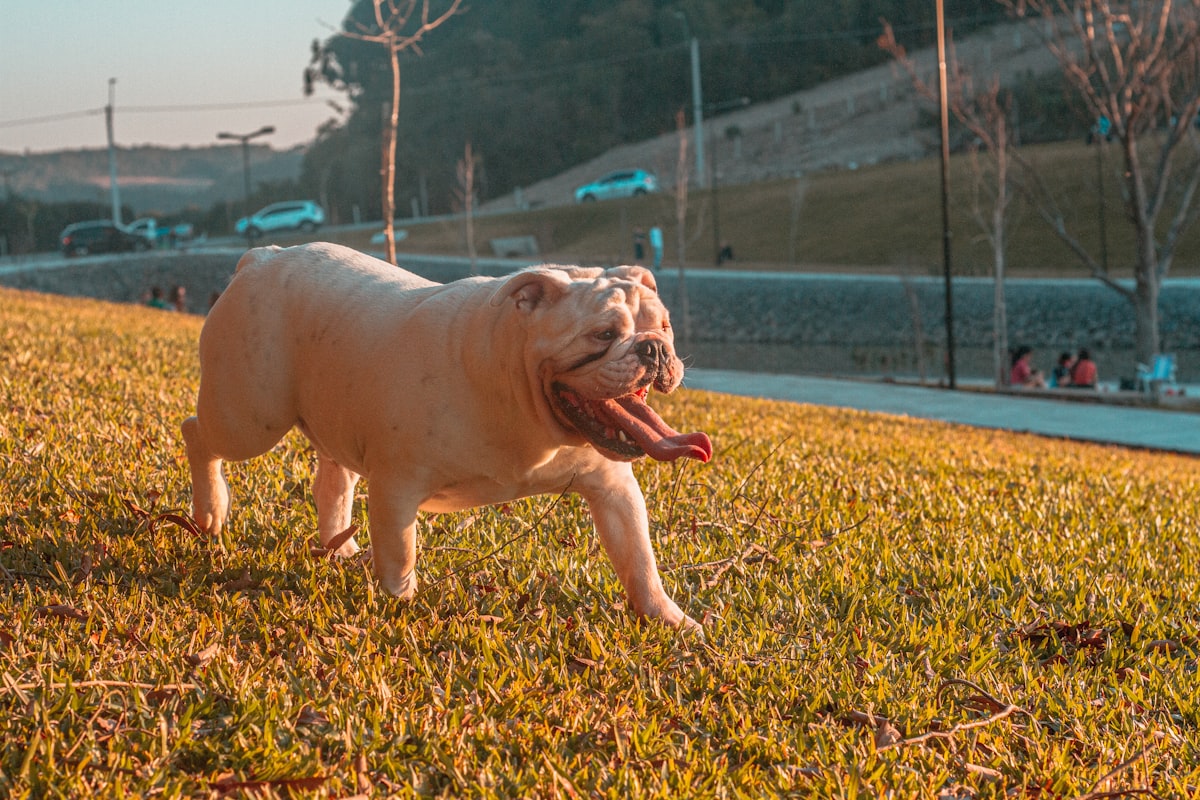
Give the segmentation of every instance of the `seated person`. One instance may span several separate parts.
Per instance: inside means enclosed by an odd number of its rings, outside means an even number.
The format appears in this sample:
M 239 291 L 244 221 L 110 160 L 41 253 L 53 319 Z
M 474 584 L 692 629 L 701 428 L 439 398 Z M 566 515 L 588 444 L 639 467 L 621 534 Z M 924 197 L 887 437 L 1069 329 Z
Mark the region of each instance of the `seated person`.
M 1059 357 L 1058 362 L 1051 372 L 1049 386 L 1053 388 L 1060 388 L 1068 386 L 1072 383 L 1071 378 L 1071 370 L 1075 360 L 1071 353 L 1067 352 L 1062 352 Z
M 1071 369 L 1070 385 L 1074 388 L 1084 388 L 1095 389 L 1097 385 L 1097 368 L 1095 362 L 1091 360 L 1089 351 L 1085 349 L 1080 349 L 1076 360 Z
M 1032 351 L 1030 347 L 1022 345 L 1013 353 L 1009 382 L 1010 386 L 1014 388 L 1044 388 L 1046 384 L 1042 373 L 1031 366 Z

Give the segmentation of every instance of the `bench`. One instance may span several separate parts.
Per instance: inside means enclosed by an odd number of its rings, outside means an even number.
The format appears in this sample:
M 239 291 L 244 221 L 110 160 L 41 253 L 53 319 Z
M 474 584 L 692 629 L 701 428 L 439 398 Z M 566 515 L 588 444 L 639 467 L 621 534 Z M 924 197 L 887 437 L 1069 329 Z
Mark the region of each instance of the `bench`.
M 536 237 L 531 235 L 522 236 L 506 237 L 491 239 L 490 244 L 494 254 L 501 257 L 510 258 L 533 256 L 540 255 Z

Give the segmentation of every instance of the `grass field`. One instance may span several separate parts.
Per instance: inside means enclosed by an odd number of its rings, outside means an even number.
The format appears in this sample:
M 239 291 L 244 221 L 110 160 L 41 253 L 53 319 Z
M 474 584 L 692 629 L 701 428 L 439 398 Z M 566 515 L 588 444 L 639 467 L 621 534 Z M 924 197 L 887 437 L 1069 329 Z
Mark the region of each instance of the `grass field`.
M 185 463 L 178 427 L 195 397 L 198 320 L 147 309 L 0 291 L 0 795 L 15 797 L 274 796 L 617 797 L 1193 797 L 1200 793 L 1200 461 L 875 415 L 682 391 L 657 403 L 677 428 L 710 432 L 717 452 L 711 464 L 639 465 L 665 581 L 682 607 L 708 626 L 706 642 L 631 619 L 581 505 L 571 498 L 548 497 L 424 520 L 421 592 L 409 606 L 380 595 L 364 566 L 316 556 L 310 450 L 295 436 L 261 459 L 231 468 L 235 513 L 220 542 L 189 530 Z
M 715 204 L 719 212 L 720 238 L 731 242 L 738 260 L 729 267 L 942 274 L 942 249 L 939 163 L 934 158 L 920 161 L 887 164 L 851 171 L 831 171 L 795 179 L 720 188 Z M 487 243 L 494 237 L 536 235 L 544 256 L 565 263 L 626 263 L 632 259 L 632 228 L 661 224 L 666 232 L 666 264 L 677 263 L 674 199 L 664 194 L 627 200 L 553 208 L 478 218 L 476 238 L 480 254 L 492 255 Z M 1097 163 L 1099 148 L 1072 141 L 1023 149 L 1058 193 L 1068 223 L 1099 261 L 1102 253 Z M 1087 277 L 1075 258 L 1019 196 L 1009 217 L 1009 270 L 1013 276 Z M 951 188 L 952 257 L 957 275 L 991 275 L 991 250 L 973 216 L 973 171 L 967 156 L 956 156 L 952 161 Z M 1112 274 L 1129 278 L 1134 239 L 1123 214 L 1115 169 L 1119 153 L 1109 144 L 1103 155 L 1105 214 L 1104 229 Z M 407 225 L 408 238 L 397 245 L 401 252 L 466 254 L 463 223 L 441 222 Z M 687 253 L 690 266 L 711 265 L 715 248 L 712 224 L 714 201 L 711 191 L 690 194 Z M 1194 226 L 1179 249 L 1171 275 L 1200 277 L 1200 228 Z M 368 250 L 371 231 L 342 237 L 344 243 Z

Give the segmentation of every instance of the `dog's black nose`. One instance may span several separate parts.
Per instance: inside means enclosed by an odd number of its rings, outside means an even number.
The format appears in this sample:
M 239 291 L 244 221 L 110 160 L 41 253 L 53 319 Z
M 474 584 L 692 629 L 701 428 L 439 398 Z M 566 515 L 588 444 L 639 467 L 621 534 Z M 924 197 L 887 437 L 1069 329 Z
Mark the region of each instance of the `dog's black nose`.
M 651 338 L 640 341 L 635 346 L 635 351 L 638 355 L 641 361 L 649 365 L 655 364 L 663 360 L 666 355 L 664 342 Z

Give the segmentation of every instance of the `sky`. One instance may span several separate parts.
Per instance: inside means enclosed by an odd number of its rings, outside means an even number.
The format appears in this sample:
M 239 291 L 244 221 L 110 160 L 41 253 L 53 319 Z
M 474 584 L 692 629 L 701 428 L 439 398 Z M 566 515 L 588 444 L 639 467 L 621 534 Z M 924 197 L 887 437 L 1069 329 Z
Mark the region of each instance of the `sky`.
M 15 0 L 0 0 L 0 151 L 15 152 L 103 148 L 107 145 L 103 108 L 109 103 L 109 79 L 114 77 L 114 137 L 117 145 L 205 146 L 215 144 L 218 131 L 244 135 L 271 124 L 277 132 L 254 140 L 281 150 L 312 141 L 321 122 L 339 115 L 327 102 L 344 100 L 344 96 L 320 84 L 313 98 L 304 98 L 302 77 L 314 38 L 325 40 L 340 26 L 351 0 Z

